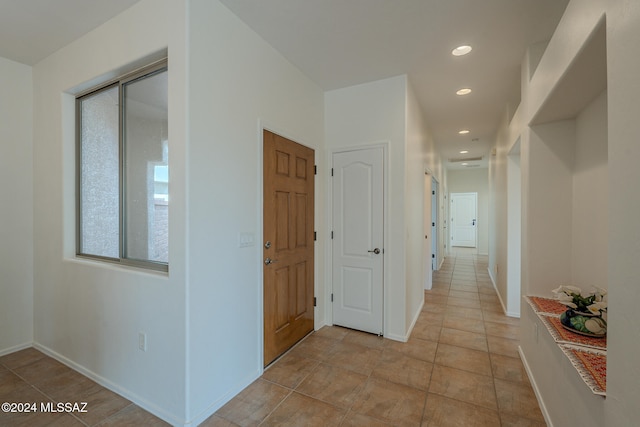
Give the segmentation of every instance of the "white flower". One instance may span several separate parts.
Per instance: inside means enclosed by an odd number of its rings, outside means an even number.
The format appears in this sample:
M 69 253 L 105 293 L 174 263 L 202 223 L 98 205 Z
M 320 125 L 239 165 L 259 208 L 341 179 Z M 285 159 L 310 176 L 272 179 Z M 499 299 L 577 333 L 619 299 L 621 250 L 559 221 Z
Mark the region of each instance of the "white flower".
M 564 294 L 569 296 L 573 293 L 577 294 L 581 294 L 581 289 L 577 287 L 573 286 L 566 285 L 562 285 L 555 289 L 551 291 L 556 295 L 560 294 L 564 293 Z
M 600 314 L 600 312 L 606 310 L 607 306 L 606 302 L 595 302 L 595 303 L 588 306 L 587 307 L 587 308 L 591 313 L 596 314 Z

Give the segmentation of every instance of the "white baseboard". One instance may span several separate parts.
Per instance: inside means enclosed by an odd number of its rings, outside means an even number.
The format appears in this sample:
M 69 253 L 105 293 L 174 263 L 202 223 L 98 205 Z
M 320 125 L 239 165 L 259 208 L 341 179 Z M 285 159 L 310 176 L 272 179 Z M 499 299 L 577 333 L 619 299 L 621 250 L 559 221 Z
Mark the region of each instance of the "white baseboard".
M 547 409 L 536 382 L 532 374 L 530 367 L 522 350 L 522 346 L 518 346 L 518 351 L 522 362 L 539 405 L 544 418 L 547 425 L 547 427 L 553 427 L 553 423 L 552 423 Z
M 33 347 L 62 363 L 72 369 L 95 381 L 102 386 L 122 396 L 149 412 L 174 426 L 184 426 L 188 425 L 185 421 L 178 418 L 164 409 L 152 403 L 129 390 L 120 386 L 89 370 L 64 356 L 45 346 L 34 342 Z

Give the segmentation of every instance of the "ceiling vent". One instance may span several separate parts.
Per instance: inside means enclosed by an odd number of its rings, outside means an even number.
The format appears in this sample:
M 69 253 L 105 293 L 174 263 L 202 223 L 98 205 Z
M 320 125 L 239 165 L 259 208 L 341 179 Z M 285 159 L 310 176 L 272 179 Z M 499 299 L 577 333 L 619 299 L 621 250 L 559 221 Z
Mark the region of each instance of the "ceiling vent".
M 477 157 L 461 158 L 451 158 L 450 157 L 449 162 L 453 163 L 468 162 L 476 161 L 480 161 L 484 158 L 482 156 L 481 157 Z

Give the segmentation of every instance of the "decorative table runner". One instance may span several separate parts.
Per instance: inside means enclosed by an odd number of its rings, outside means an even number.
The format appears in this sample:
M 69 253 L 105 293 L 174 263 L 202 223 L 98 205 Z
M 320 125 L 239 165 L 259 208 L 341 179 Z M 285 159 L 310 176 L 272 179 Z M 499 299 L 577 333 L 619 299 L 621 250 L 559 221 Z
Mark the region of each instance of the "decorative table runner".
M 606 351 L 592 349 L 573 345 L 561 344 L 560 347 L 564 353 L 578 372 L 583 380 L 595 395 L 606 396 Z
M 574 367 L 587 386 L 597 395 L 606 396 L 606 355 L 607 341 L 606 337 L 594 337 L 578 334 L 565 329 L 560 322 L 560 315 L 567 310 L 566 306 L 553 299 L 533 296 L 524 296 L 527 302 L 548 330 L 555 341 Z
M 541 315 L 540 318 L 556 342 L 560 344 L 571 344 L 603 350 L 606 350 L 606 337 L 594 337 L 576 334 L 576 333 L 569 331 L 562 326 L 559 318 Z
M 525 299 L 533 309 L 535 313 L 539 315 L 543 315 L 553 317 L 558 317 L 567 310 L 567 307 L 556 300 L 547 298 L 532 296 L 526 296 Z

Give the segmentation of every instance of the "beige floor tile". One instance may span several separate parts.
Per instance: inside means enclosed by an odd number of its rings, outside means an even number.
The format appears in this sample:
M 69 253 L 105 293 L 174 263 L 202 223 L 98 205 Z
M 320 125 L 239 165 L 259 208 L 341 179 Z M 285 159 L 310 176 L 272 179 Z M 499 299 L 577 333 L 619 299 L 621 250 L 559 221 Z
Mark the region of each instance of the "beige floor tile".
M 413 358 L 386 348 L 378 364 L 374 369 L 372 375 L 374 377 L 426 391 L 428 387 L 433 364 L 425 361 Z
M 516 340 L 519 339 L 520 329 L 518 325 L 512 325 L 504 323 L 500 323 L 484 321 L 486 333 L 488 335 L 495 336 L 503 338 L 512 339 Z
M 382 380 L 370 378 L 362 392 L 361 392 L 352 408 L 353 411 L 398 426 L 415 426 L 420 424 L 426 396 L 426 392 L 406 386 Z
M 104 388 L 103 387 L 76 371 L 70 369 L 58 375 L 41 382 L 38 385 L 38 389 L 57 402 L 63 402 L 76 401 L 84 399 L 88 396 Z
M 322 361 L 327 359 L 332 349 L 339 341 L 331 338 L 327 338 L 313 334 L 308 336 L 295 346 L 289 353 L 304 357 Z
M 383 351 L 379 349 L 374 349 L 360 345 L 341 342 L 334 346 L 329 356 L 326 361 L 330 365 L 357 372 L 366 375 L 370 375 L 374 368 L 377 364 Z
M 500 418 L 497 411 L 470 404 L 460 401 L 429 393 L 427 398 L 424 416 L 422 424 L 423 427 L 500 427 Z
M 445 312 L 447 308 L 446 304 L 437 304 L 425 302 L 422 309 L 422 312 L 437 313 L 443 313 Z
M 448 298 L 448 296 L 443 295 L 439 295 L 427 294 L 429 295 L 425 295 L 425 303 L 438 304 L 447 304 Z
M 142 409 L 136 405 L 131 404 L 113 416 L 97 425 L 100 427 L 114 426 L 121 427 L 132 427 L 145 426 L 154 427 L 169 426 L 169 424 Z
M 435 341 L 430 341 L 417 338 L 416 339 L 413 334 L 406 343 L 392 340 L 385 340 L 385 350 L 392 350 L 406 355 L 410 357 L 428 362 L 434 362 L 436 351 L 439 344 Z
M 430 312 L 424 312 L 420 314 L 419 318 L 421 322 L 423 322 L 433 324 L 442 324 L 443 321 L 445 316 L 445 312 L 443 311 L 438 313 Z
M 29 383 L 36 385 L 63 373 L 71 371 L 71 369 L 65 365 L 49 357 L 46 357 L 36 360 L 29 364 L 20 366 L 21 367 L 13 369 L 15 373 Z
M 40 359 L 48 357 L 45 354 L 34 348 L 31 347 L 0 357 L 0 364 L 10 369 L 15 369 L 25 365 L 28 365 Z
M 515 326 L 519 326 L 521 320 L 518 318 L 506 316 L 504 313 L 500 313 L 491 311 L 485 311 L 483 314 L 484 320 L 496 323 L 503 323 Z
M 510 414 L 502 413 L 500 414 L 503 427 L 547 427 L 546 422 L 538 420 L 533 420 L 516 416 Z
M 472 301 L 476 303 L 475 308 L 478 305 L 480 300 L 477 292 L 464 291 L 454 290 L 456 289 L 451 289 L 449 293 L 449 297 L 472 300 Z
M 450 289 L 447 285 L 447 287 L 441 286 L 443 287 L 438 287 L 434 286 L 430 291 L 429 289 L 429 294 L 432 295 L 448 296 L 449 294 Z
M 435 324 L 428 321 L 423 321 L 420 317 L 414 326 L 411 336 L 414 338 L 431 341 L 438 341 L 441 333 L 442 327 L 439 323 Z
M 439 342 L 441 343 L 483 351 L 488 351 L 487 344 L 487 338 L 483 335 L 465 331 L 458 330 L 456 329 L 442 328 L 442 331 Z
M 350 410 L 341 424 L 342 427 L 388 427 L 394 425 L 360 414 Z
M 545 421 L 539 408 L 538 402 L 532 389 L 528 384 L 517 383 L 498 379 L 494 379 L 498 405 L 500 412 L 538 421 Z
M 265 419 L 291 392 L 290 390 L 262 379 L 258 379 L 248 387 L 217 411 L 216 415 L 228 420 L 240 426 L 253 426 L 257 425 Z
M 338 326 L 325 326 L 319 330 L 314 332 L 312 336 L 328 338 L 337 340 L 341 340 L 349 333 L 349 329 Z
M 448 314 L 445 318 L 443 323 L 443 327 L 451 329 L 456 329 L 475 333 L 480 334 L 485 334 L 485 328 L 484 323 L 480 320 L 472 319 L 456 316 L 457 315 Z
M 488 352 L 470 349 L 439 343 L 435 360 L 435 364 L 459 369 L 470 372 L 487 376 L 492 376 L 491 363 Z
M 334 426 L 338 426 L 346 414 L 346 410 L 338 408 L 327 403 L 293 392 L 265 419 L 261 426 L 289 426 L 293 427 L 304 426 L 315 427 Z
M 477 294 L 479 292 L 479 288 L 475 285 L 470 285 L 454 284 L 456 285 L 451 285 L 450 290 L 452 291 L 465 292 Z
M 497 410 L 496 394 L 492 377 L 476 374 L 453 368 L 442 366 L 435 364 L 433 371 L 431 381 L 428 392 L 437 394 L 487 408 L 493 410 Z
M 519 358 L 519 353 L 518 349 L 519 345 L 519 341 L 487 335 L 487 341 L 490 353 L 498 354 L 510 357 Z
M 470 308 L 451 306 L 447 306 L 446 311 L 446 316 L 444 317 L 449 317 L 453 316 L 463 318 L 467 318 L 482 321 L 484 316 L 482 311 L 479 306 L 474 308 Z
M 289 388 L 294 388 L 307 377 L 318 364 L 318 360 L 311 359 L 299 356 L 294 353 L 289 353 L 284 356 L 265 370 L 262 377 L 267 380 Z
M 478 307 L 478 301 L 463 298 L 449 297 L 447 300 L 447 305 L 452 306 L 469 308 L 473 308 L 474 309 Z
M 363 388 L 368 376 L 351 371 L 321 363 L 314 370 L 295 390 L 300 393 L 326 402 L 344 409 L 349 409 L 353 404 L 357 396 Z
M 343 340 L 344 343 L 348 343 L 360 345 L 371 348 L 377 349 L 381 349 L 384 345 L 384 339 L 381 337 L 370 333 L 362 332 L 354 330 L 350 330 Z
M 123 397 L 105 388 L 100 387 L 97 391 L 82 397 L 82 401 L 87 403 L 87 412 L 74 414 L 85 423 L 89 425 L 93 425 L 115 414 L 132 404 L 131 402 Z
M 13 394 L 14 390 L 24 384 L 24 381 L 12 372 L 4 368 L 0 368 L 0 400 L 4 401 Z
M 523 365 L 520 359 L 505 356 L 498 354 L 491 354 L 490 358 L 491 358 L 492 371 L 495 378 L 515 382 L 519 382 L 528 384 L 528 378 Z
M 199 427 L 237 427 L 238 425 L 227 420 L 214 414 L 198 426 Z

